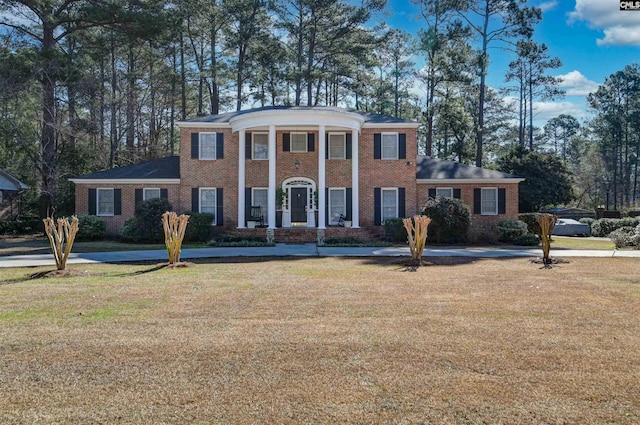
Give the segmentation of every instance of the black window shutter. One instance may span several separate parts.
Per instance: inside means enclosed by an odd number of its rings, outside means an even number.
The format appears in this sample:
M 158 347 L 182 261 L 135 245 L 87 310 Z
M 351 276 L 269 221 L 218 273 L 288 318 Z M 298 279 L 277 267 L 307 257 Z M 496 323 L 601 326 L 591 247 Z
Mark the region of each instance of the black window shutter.
M 474 208 L 473 213 L 476 214 L 481 214 L 481 207 L 482 203 L 481 196 L 481 189 L 479 188 L 474 188 Z
M 91 215 L 96 215 L 97 213 L 97 190 L 95 189 L 89 189 L 88 192 L 88 214 Z
M 502 188 L 498 188 L 498 213 L 501 214 L 506 214 L 506 189 Z
M 346 140 L 345 144 L 346 146 L 346 154 L 345 159 L 352 159 L 352 134 L 348 133 L 347 135 L 346 133 Z
M 246 187 L 248 188 L 245 188 L 245 220 L 250 220 L 252 216 L 251 206 L 252 204 L 252 190 L 250 187 Z
M 217 133 L 216 136 L 216 159 L 223 159 L 224 157 L 224 133 Z
M 313 133 L 308 133 L 307 137 L 308 147 L 308 152 L 314 152 L 315 150 L 315 134 Z
M 345 214 L 346 216 L 346 220 L 352 220 L 352 188 L 346 188 L 346 210 Z
M 458 199 L 462 198 L 461 197 L 461 189 L 457 188 L 454 188 L 453 191 L 453 198 Z
M 223 189 L 221 188 L 217 188 L 216 193 L 216 223 L 219 227 L 223 225 Z
M 325 188 L 325 220 L 326 224 L 331 224 L 331 222 L 329 214 L 329 188 Z M 320 224 L 317 225 L 320 226 Z
M 404 218 L 406 214 L 405 200 L 406 196 L 405 195 L 406 191 L 405 188 L 398 188 L 398 215 L 400 218 Z
M 121 189 L 114 189 L 114 215 L 121 215 L 122 213 L 122 202 Z
M 252 137 L 251 133 L 245 133 L 245 159 L 252 159 L 253 155 L 252 148 Z
M 329 141 L 329 133 L 325 134 L 325 159 L 329 159 L 329 146 L 330 148 Z
M 376 225 L 380 225 L 382 224 L 381 203 L 381 188 L 374 188 L 374 224 Z
M 134 194 L 135 194 L 134 199 L 136 209 L 137 207 L 137 206 L 141 204 L 143 201 L 143 189 L 135 189 Z
M 381 148 L 382 150 L 381 141 L 382 141 L 380 133 L 375 133 L 374 136 L 374 159 L 381 159 Z
M 436 196 L 436 189 L 434 188 L 429 188 L 428 191 L 428 198 L 435 198 Z
M 191 133 L 191 158 L 194 159 L 198 159 L 199 157 L 199 133 Z
M 161 199 L 163 199 L 167 200 L 168 198 L 168 189 L 161 189 L 160 191 L 160 195 Z
M 197 213 L 199 213 L 199 189 L 198 187 L 194 187 L 193 189 L 192 187 L 192 212 Z
M 407 134 L 401 133 L 398 138 L 398 158 L 401 159 L 406 159 L 406 135 Z
M 290 133 L 283 133 L 283 152 L 290 152 Z

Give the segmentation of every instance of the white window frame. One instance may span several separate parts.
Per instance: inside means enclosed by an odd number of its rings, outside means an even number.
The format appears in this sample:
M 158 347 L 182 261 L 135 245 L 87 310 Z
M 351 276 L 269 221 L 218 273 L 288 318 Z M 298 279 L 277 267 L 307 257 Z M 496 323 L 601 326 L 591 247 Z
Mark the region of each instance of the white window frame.
M 499 194 L 498 192 L 498 188 L 494 187 L 481 187 L 481 215 L 498 215 L 498 198 Z M 492 191 L 495 195 L 495 201 L 493 204 L 493 210 L 489 210 L 484 207 L 490 200 L 485 200 L 485 191 Z
M 395 132 L 387 132 L 381 134 L 381 160 L 395 160 L 399 159 L 399 133 Z M 385 156 L 385 136 L 389 137 L 390 136 L 394 136 L 395 140 L 395 156 Z
M 295 153 L 304 153 L 308 152 L 308 133 L 306 132 L 294 132 L 290 133 L 290 152 Z M 304 146 L 305 146 L 304 150 L 302 150 L 294 149 L 294 136 L 299 136 L 301 135 L 305 136 L 304 137 Z
M 161 189 L 159 188 L 143 188 L 143 201 L 146 201 L 152 199 L 160 199 L 161 197 Z M 148 195 L 149 190 L 150 191 L 157 191 L 157 196 L 152 196 Z
M 256 133 L 252 133 L 251 135 L 252 139 L 251 148 L 251 158 L 254 160 L 268 160 L 268 133 L 258 132 Z M 267 150 L 265 152 L 265 156 L 264 158 L 260 158 L 256 157 L 256 149 L 255 151 L 256 141 L 255 136 L 258 136 L 256 135 L 267 136 L 266 143 Z
M 436 197 L 439 196 L 451 198 L 453 198 L 453 188 L 451 187 L 436 187 Z M 444 195 L 438 192 L 444 192 L 442 191 L 447 191 L 450 193 L 446 195 Z
M 217 221 L 217 188 L 209 187 L 201 187 L 198 194 L 199 198 L 198 206 L 199 210 L 198 212 L 203 213 L 209 213 L 213 214 L 213 220 L 212 225 L 216 225 Z M 213 212 L 209 211 L 203 211 L 203 206 L 202 201 L 203 191 L 212 191 L 214 199 Z
M 329 220 L 330 225 L 337 225 L 339 221 L 339 215 L 342 214 L 346 216 L 347 205 L 346 192 L 346 188 L 342 187 L 343 188 L 338 187 L 334 188 L 329 188 L 328 198 Z M 334 206 L 332 205 L 331 198 L 332 200 L 331 192 L 336 191 L 342 191 L 342 200 L 341 211 L 337 212 L 335 220 L 333 217 L 333 210 Z
M 380 212 L 381 222 L 384 223 L 386 219 L 393 218 L 398 218 L 399 207 L 398 194 L 398 188 L 386 187 L 388 188 L 381 188 L 380 193 L 380 207 L 381 211 Z M 385 210 L 384 196 L 384 192 L 391 192 L 391 191 L 395 193 L 395 213 L 391 216 L 385 216 L 384 212 Z
M 217 159 L 217 133 L 213 132 L 214 133 L 208 132 L 199 132 L 199 137 L 198 150 L 199 148 L 198 157 L 201 160 L 213 160 Z M 205 137 L 202 136 L 212 136 L 213 142 L 213 153 L 212 157 L 203 155 L 203 141 Z
M 328 136 L 328 159 L 333 160 L 342 160 L 346 159 L 346 133 L 329 133 Z M 341 136 L 342 138 L 342 145 L 343 143 L 341 155 L 337 156 L 333 156 L 332 153 L 332 136 Z
M 115 192 L 114 188 L 96 188 L 96 216 L 115 216 Z M 111 212 L 101 212 L 100 204 L 101 204 L 100 197 L 101 199 L 101 192 L 110 192 L 112 200 L 111 203 Z
M 264 187 L 256 187 L 251 189 L 251 206 L 260 206 L 262 209 L 262 213 L 265 214 L 267 213 L 268 203 L 268 188 Z M 255 200 L 256 196 L 255 195 L 256 191 L 263 191 L 267 192 L 267 199 L 265 204 L 256 204 Z

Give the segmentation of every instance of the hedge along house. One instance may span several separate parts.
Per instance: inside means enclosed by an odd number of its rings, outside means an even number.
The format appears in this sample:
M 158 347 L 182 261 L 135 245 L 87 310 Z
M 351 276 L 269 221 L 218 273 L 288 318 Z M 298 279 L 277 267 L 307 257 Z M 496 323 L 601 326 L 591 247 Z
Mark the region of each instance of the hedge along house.
M 479 223 L 489 223 L 498 218 L 517 218 L 518 188 L 521 179 L 504 174 L 461 166 L 467 173 L 451 174 L 437 182 L 438 177 L 428 173 L 427 169 L 438 169 L 440 174 L 451 163 L 417 156 L 417 122 L 333 107 L 268 107 L 196 118 L 178 123 L 181 129 L 180 157 L 171 157 L 81 176 L 72 180 L 76 185 L 76 212 L 94 214 L 105 217 L 109 233 L 117 233 L 126 219 L 132 215 L 137 202 L 154 197 L 166 197 L 178 212 L 207 212 L 214 215 L 213 224 L 215 230 L 264 234 L 264 227 L 275 230 L 276 240 L 285 240 L 293 234 L 303 235 L 302 240 L 315 241 L 317 228 L 328 234 L 357 234 L 380 229 L 380 225 L 389 218 L 415 215 L 429 196 L 435 193 L 457 195 L 473 206 L 472 194 L 479 188 L 485 207 L 478 210 Z M 336 228 L 342 214 L 347 228 Z M 495 209 L 488 208 L 492 198 Z
M 0 169 L 0 221 L 9 221 L 17 219 L 20 213 L 20 195 L 30 187 L 28 186 L 17 179 L 1 168 Z

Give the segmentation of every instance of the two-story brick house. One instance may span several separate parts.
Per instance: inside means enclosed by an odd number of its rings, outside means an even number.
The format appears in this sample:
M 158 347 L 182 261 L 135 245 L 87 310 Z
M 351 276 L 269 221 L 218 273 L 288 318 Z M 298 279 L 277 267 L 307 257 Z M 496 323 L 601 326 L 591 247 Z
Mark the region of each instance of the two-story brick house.
M 132 215 L 137 202 L 154 197 L 166 197 L 178 212 L 196 211 L 214 213 L 213 225 L 240 231 L 253 227 L 258 219 L 267 228 L 304 228 L 333 229 L 342 215 L 351 229 L 374 228 L 389 218 L 415 215 L 430 196 L 441 195 L 460 197 L 473 208 L 475 222 L 485 225 L 499 218 L 517 218 L 518 184 L 522 179 L 505 174 L 417 155 L 417 122 L 331 107 L 269 107 L 196 118 L 178 123 L 181 129 L 180 155 L 90 174 L 72 179 L 76 186 L 76 213 L 103 215 L 110 233 L 117 233 L 126 219 Z

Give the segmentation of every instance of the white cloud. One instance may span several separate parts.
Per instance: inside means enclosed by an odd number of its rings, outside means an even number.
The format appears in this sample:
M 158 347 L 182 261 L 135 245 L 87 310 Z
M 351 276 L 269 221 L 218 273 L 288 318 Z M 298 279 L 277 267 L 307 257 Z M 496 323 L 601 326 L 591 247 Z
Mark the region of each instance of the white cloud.
M 558 2 L 554 0 L 550 1 L 544 1 L 537 6 L 543 13 L 551 10 L 555 9 L 558 4 Z
M 566 102 L 534 102 L 534 106 L 533 110 L 534 114 L 534 125 L 544 125 L 545 122 L 562 114 L 571 115 L 578 119 L 585 118 L 588 114 L 585 105 L 564 101 Z
M 640 46 L 640 12 L 636 11 L 621 11 L 619 8 L 619 2 L 611 0 L 576 0 L 575 9 L 568 14 L 570 23 L 578 21 L 586 21 L 589 27 L 595 29 L 603 31 L 605 37 L 596 41 L 598 45 L 636 45 Z
M 557 76 L 562 79 L 559 86 L 566 91 L 566 96 L 585 96 L 597 90 L 599 86 L 599 84 L 588 79 L 578 71 L 574 70 L 566 74 Z

